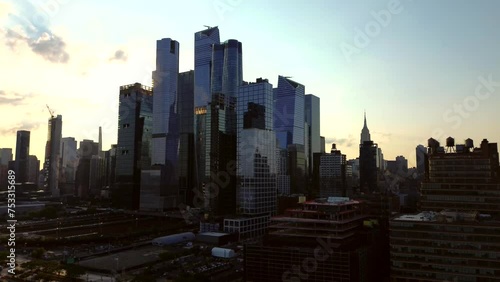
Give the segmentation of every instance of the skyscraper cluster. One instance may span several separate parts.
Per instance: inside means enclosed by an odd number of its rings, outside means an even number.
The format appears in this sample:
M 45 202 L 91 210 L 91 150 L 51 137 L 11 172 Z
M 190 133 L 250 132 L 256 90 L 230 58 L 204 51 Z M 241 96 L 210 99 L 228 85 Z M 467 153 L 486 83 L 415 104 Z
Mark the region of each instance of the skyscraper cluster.
M 313 154 L 322 152 L 319 130 L 319 98 L 310 94 L 305 96 L 305 86 L 286 77 L 279 75 L 276 89 L 267 79 L 258 78 L 255 82 L 243 82 L 242 43 L 234 39 L 221 41 L 218 27 L 210 27 L 194 34 L 194 71 L 179 73 L 179 61 L 180 43 L 170 38 L 165 38 L 157 41 L 156 69 L 153 73 L 152 95 L 144 96 L 140 107 L 137 102 L 127 104 L 135 106 L 124 112 L 120 109 L 117 160 L 117 181 L 115 191 L 126 191 L 126 181 L 136 188 L 129 188 L 138 200 L 138 208 L 142 210 L 159 211 L 187 206 L 202 209 L 214 216 L 222 216 L 230 214 L 255 215 L 276 215 L 278 194 L 308 194 L 308 181 L 312 174 L 312 165 Z M 152 96 L 152 109 L 145 110 L 152 119 L 151 133 L 135 125 L 138 119 L 129 112 L 144 112 L 144 102 Z M 141 171 L 134 180 L 120 180 L 121 167 L 129 167 L 129 171 Z M 138 148 L 131 148 L 131 144 L 136 144 L 141 135 L 142 155 L 138 157 Z M 148 133 L 151 137 L 151 147 L 145 147 Z M 124 97 L 120 96 L 120 106 Z

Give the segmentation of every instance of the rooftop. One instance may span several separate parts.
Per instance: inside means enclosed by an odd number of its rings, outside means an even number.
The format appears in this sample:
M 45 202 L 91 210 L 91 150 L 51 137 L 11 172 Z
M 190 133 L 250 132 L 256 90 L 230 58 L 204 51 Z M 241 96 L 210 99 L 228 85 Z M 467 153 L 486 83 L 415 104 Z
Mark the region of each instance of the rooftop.
M 468 212 L 446 211 L 447 210 L 439 212 L 427 211 L 421 212 L 417 214 L 408 214 L 400 215 L 392 219 L 398 221 L 402 221 L 435 222 L 439 221 L 444 222 L 444 221 L 448 222 L 465 221 L 474 221 L 478 219 L 478 218 L 485 219 L 491 218 L 491 215 L 484 214 L 480 214 L 477 212 Z
M 306 205 L 314 205 L 331 206 L 346 205 L 357 204 L 361 203 L 359 201 L 353 200 L 347 197 L 330 197 L 326 198 L 318 198 L 314 200 L 306 201 L 303 203 Z

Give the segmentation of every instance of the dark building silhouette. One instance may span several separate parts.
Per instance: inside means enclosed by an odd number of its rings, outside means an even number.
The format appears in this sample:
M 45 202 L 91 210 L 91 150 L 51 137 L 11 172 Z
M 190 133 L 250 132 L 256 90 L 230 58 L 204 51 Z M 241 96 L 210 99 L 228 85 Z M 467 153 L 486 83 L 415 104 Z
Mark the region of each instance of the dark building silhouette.
M 318 171 L 319 169 L 319 187 L 320 197 L 347 197 L 346 182 L 346 155 L 342 154 L 341 155 L 341 151 L 336 149 L 336 144 L 332 144 L 332 148 L 330 154 L 323 154 L 319 157 L 320 161 Z
M 51 193 L 53 197 L 60 197 L 60 190 L 59 185 L 61 169 L 61 154 L 62 132 L 62 116 L 60 115 L 50 117 L 48 124 L 48 137 L 45 150 L 44 173 L 45 173 L 44 180 L 45 180 L 44 187 L 46 191 Z
M 496 143 L 489 143 L 485 138 L 478 148 L 474 148 L 472 139 L 465 140 L 465 144 L 455 144 L 451 137 L 446 140 L 446 147 L 440 146 L 439 142 L 433 138 L 429 139 L 425 163 L 425 178 L 422 185 L 421 212 L 417 214 L 399 215 L 390 220 L 391 281 L 497 281 L 500 274 L 499 246 L 500 220 L 500 204 L 499 155 Z
M 99 147 L 98 143 L 91 140 L 82 140 L 80 144 L 78 151 L 79 159 L 79 163 L 77 169 L 75 182 L 76 188 L 75 194 L 79 197 L 83 199 L 87 199 L 91 196 L 90 185 L 90 179 L 91 161 L 93 156 L 98 156 Z
M 193 200 L 195 196 L 193 189 L 194 189 L 196 184 L 195 179 L 195 175 L 194 126 L 194 70 L 183 72 L 178 74 L 178 103 L 177 107 L 179 112 L 180 120 L 180 124 L 179 161 L 179 201 L 189 206 L 193 206 Z
M 37 185 L 38 183 L 40 168 L 40 162 L 36 156 L 34 155 L 30 155 L 28 159 L 29 168 L 28 169 L 28 178 L 27 182 L 33 183 Z
M 369 266 L 376 255 L 369 241 L 370 237 L 363 227 L 363 222 L 366 218 L 361 203 L 344 198 L 333 197 L 304 202 L 297 208 L 287 209 L 284 215 L 271 218 L 271 223 L 268 234 L 261 243 L 244 245 L 245 281 L 257 281 L 261 282 L 272 281 L 330 281 L 379 281 L 377 276 L 374 280 L 373 267 Z
M 481 143 L 479 148 L 473 148 L 472 140 L 468 139 L 464 144 L 453 145 L 449 143 L 448 149 L 457 148 L 452 151 L 445 152 L 446 147 L 440 147 L 438 142 L 430 138 L 429 143 L 428 163 L 426 169 L 427 175 L 423 182 L 421 190 L 421 210 L 428 211 L 433 211 L 445 209 L 449 210 L 474 211 L 479 211 L 491 214 L 496 214 L 500 213 L 500 206 L 498 201 L 500 197 L 498 194 L 499 190 L 498 186 L 499 180 L 499 155 L 496 143 L 489 143 L 485 138 Z
M 378 180 L 377 159 L 377 155 L 378 145 L 370 141 L 366 141 L 360 145 L 359 167 L 360 181 L 360 191 L 365 193 L 369 193 L 378 192 Z
M 153 93 L 152 88 L 142 85 L 139 83 L 129 85 L 121 86 L 119 96 L 118 139 L 115 153 L 116 161 L 115 175 L 116 179 L 111 192 L 113 204 L 114 206 L 129 209 L 139 209 L 141 169 L 146 169 L 151 165 L 152 137 Z
M 28 182 L 29 174 L 29 158 L 30 136 L 30 131 L 21 130 L 17 131 L 17 135 L 15 157 L 15 162 L 16 182 L 21 183 Z
M 422 145 L 418 145 L 416 148 L 416 161 L 417 173 L 419 178 L 423 178 L 425 171 L 425 156 L 427 153 L 427 148 Z

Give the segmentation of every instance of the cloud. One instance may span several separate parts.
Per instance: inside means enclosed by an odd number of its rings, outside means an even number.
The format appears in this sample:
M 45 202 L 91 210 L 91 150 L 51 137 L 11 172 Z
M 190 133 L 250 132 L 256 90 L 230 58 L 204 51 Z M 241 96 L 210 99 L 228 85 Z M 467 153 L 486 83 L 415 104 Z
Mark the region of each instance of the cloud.
M 16 93 L 11 93 L 9 94 L 2 90 L 0 90 L 0 105 L 4 105 L 15 106 L 22 104 L 26 99 L 30 97 L 30 95 L 23 95 Z
M 356 146 L 358 145 L 355 139 L 352 135 L 350 135 L 346 138 L 340 138 L 326 137 L 325 139 L 325 143 L 328 144 L 334 143 L 337 145 L 337 149 L 342 149 L 342 147 L 351 147 Z
M 37 129 L 43 124 L 42 122 L 38 122 L 28 121 L 25 120 L 20 123 L 17 124 L 17 125 L 7 129 L 4 128 L 0 129 L 0 134 L 4 136 L 11 135 L 15 135 L 18 130 L 23 130 L 32 131 Z
M 9 14 L 10 24 L 11 28 L 7 28 L 5 33 L 6 41 L 6 45 L 13 50 L 21 43 L 26 43 L 34 53 L 53 63 L 67 63 L 70 57 L 66 50 L 66 44 L 62 38 L 54 34 L 48 27 L 49 21 L 49 15 L 43 12 L 28 1 L 16 1 L 14 10 Z
M 120 50 L 120 49 L 116 51 L 113 57 L 109 58 L 109 61 L 118 60 L 125 61 L 123 62 L 127 61 L 128 58 L 126 53 L 122 50 Z

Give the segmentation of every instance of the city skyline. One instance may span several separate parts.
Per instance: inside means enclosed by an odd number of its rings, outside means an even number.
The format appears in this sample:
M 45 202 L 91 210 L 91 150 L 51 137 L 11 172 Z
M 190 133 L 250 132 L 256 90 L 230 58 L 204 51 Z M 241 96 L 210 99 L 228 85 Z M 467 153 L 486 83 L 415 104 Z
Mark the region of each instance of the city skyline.
M 302 1 L 294 1 L 285 6 L 257 1 L 225 1 L 176 3 L 176 8 L 160 2 L 145 6 L 138 6 L 132 1 L 120 2 L 120 13 L 113 13 L 116 4 L 93 1 L 43 1 L 35 5 L 10 1 L 0 1 L 0 62 L 3 67 L 0 75 L 5 81 L 0 88 L 0 108 L 8 119 L 1 128 L 0 147 L 15 149 L 17 130 L 31 130 L 30 154 L 42 159 L 47 138 L 47 122 L 50 117 L 46 104 L 64 119 L 62 137 L 97 140 L 99 125 L 103 128 L 104 151 L 117 142 L 119 87 L 137 82 L 151 87 L 151 73 L 154 69 L 156 40 L 172 38 L 180 43 L 179 72 L 194 69 L 194 48 L 193 35 L 207 24 L 219 27 L 222 39 L 236 39 L 245 46 L 243 80 L 252 81 L 259 77 L 266 78 L 277 88 L 278 75 L 291 76 L 293 80 L 305 86 L 305 93 L 320 97 L 321 117 L 321 135 L 326 137 L 326 151 L 334 141 L 349 160 L 359 156 L 359 137 L 363 124 L 363 112 L 365 108 L 371 138 L 383 150 L 385 159 L 392 160 L 401 154 L 407 158 L 410 166 L 415 166 L 415 147 L 432 136 L 443 144 L 447 136 L 457 137 L 457 142 L 470 137 L 477 142 L 485 137 L 494 142 L 500 139 L 500 133 L 492 130 L 498 117 L 495 107 L 500 101 L 500 53 L 493 51 L 500 46 L 500 35 L 490 28 L 500 23 L 494 12 L 500 8 L 500 3 L 484 1 L 474 3 L 443 1 L 438 3 L 402 1 L 345 2 L 316 1 L 312 4 Z M 99 19 L 88 25 L 82 24 L 82 15 L 89 15 Z M 121 17 L 135 17 L 138 9 L 144 16 L 138 21 L 123 21 Z M 162 16 L 164 11 L 174 11 L 169 17 Z

